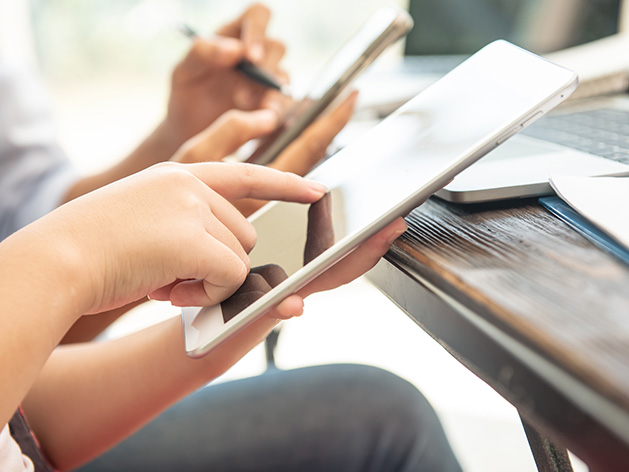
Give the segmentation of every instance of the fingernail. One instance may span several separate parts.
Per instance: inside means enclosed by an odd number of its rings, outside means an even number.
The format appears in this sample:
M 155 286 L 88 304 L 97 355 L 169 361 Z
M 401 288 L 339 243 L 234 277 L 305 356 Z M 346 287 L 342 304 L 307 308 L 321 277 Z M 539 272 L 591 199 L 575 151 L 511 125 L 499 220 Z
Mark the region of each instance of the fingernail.
M 257 111 L 258 119 L 259 119 L 266 123 L 274 128 L 276 126 L 279 119 L 278 113 L 274 110 L 270 109 L 262 109 Z
M 326 193 L 327 193 L 328 189 L 325 185 L 319 182 L 311 180 L 308 181 L 308 182 L 311 189 L 322 195 Z
M 271 110 L 275 113 L 276 113 L 278 117 L 282 115 L 284 111 L 285 106 L 283 105 L 282 100 L 274 98 L 270 98 L 266 100 L 265 100 L 263 104 L 266 110 L 267 109 Z
M 406 228 L 398 230 L 397 230 L 387 238 L 387 245 L 391 245 L 397 239 L 406 231 Z

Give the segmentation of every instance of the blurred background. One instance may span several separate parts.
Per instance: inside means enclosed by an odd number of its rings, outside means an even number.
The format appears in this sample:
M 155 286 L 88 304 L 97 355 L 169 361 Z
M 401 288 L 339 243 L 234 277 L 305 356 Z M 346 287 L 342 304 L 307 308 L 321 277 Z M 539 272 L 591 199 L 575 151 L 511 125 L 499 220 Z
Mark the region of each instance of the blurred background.
M 170 72 L 189 47 L 189 40 L 176 30 L 177 22 L 186 22 L 202 35 L 211 33 L 236 17 L 253 2 L 244 0 L 90 0 L 77 2 L 73 0 L 36 0 L 24 1 L 0 0 L 0 54 L 18 61 L 27 61 L 39 68 L 50 89 L 60 124 L 61 141 L 83 170 L 90 171 L 100 169 L 132 148 L 162 117 L 167 97 Z M 273 10 L 268 34 L 284 41 L 287 46 L 284 67 L 297 84 L 312 76 L 325 62 L 359 27 L 378 6 L 385 4 L 382 0 L 346 0 L 335 2 L 273 0 L 265 3 Z M 405 6 L 404 0 L 393 0 L 385 3 Z
M 7 60 L 24 63 L 39 70 L 48 87 L 58 123 L 60 142 L 83 172 L 96 172 L 127 154 L 163 118 L 171 69 L 189 48 L 189 41 L 174 29 L 177 22 L 185 21 L 202 34 L 211 32 L 240 14 L 251 2 L 243 0 L 22 0 L 0 0 L 0 54 Z M 532 471 L 536 469 L 516 411 L 490 388 L 465 369 L 366 280 L 361 279 L 345 287 L 309 298 L 304 316 L 284 324 L 276 358 L 280 368 L 335 362 L 355 362 L 381 366 L 411 381 L 421 389 L 438 411 L 465 471 Z M 435 2 L 417 0 L 410 7 L 416 15 L 416 25 L 408 44 L 399 43 L 376 62 L 366 77 L 399 69 L 404 55 L 468 54 L 495 37 L 506 37 L 540 52 L 574 45 L 616 32 L 619 0 L 508 1 L 504 0 L 442 0 Z M 284 64 L 294 83 L 304 84 L 379 6 L 393 4 L 408 8 L 408 0 L 268 0 L 264 3 L 273 11 L 269 32 L 288 46 Z M 107 335 L 117 336 L 168 316 L 177 316 L 179 311 L 163 303 L 151 302 L 118 321 Z M 265 367 L 263 350 L 258 347 L 219 381 L 261 373 Z M 549 19 L 552 12 L 572 26 L 547 38 L 538 18 Z M 476 36 L 465 26 L 474 22 L 474 31 L 489 31 L 484 25 L 489 23 L 494 37 Z M 580 15 L 569 15 L 557 5 L 579 8 Z M 588 470 L 577 459 L 574 470 Z

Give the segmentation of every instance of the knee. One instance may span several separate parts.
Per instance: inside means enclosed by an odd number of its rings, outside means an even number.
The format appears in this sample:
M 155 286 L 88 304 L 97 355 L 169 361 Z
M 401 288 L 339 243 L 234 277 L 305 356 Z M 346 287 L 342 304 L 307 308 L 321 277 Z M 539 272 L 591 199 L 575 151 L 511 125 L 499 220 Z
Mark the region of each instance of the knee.
M 460 469 L 436 412 L 421 392 L 411 383 L 392 373 L 378 368 L 365 366 L 341 366 L 337 372 L 338 378 L 336 384 L 337 397 L 347 410 L 345 417 L 350 423 L 352 417 L 360 418 L 361 434 L 373 451 L 377 451 L 378 456 L 388 464 L 404 464 L 406 466 L 389 470 L 412 470 L 459 471 Z
M 391 426 L 395 425 L 410 432 L 414 428 L 418 428 L 422 425 L 434 425 L 440 429 L 439 421 L 433 408 L 425 397 L 414 385 L 402 378 L 388 371 L 373 366 L 345 364 L 327 367 L 331 368 L 326 374 L 333 377 L 332 382 L 328 376 L 327 388 L 331 388 L 336 401 L 346 404 L 349 410 L 360 409 L 363 417 L 372 415 L 374 422 L 382 421 Z

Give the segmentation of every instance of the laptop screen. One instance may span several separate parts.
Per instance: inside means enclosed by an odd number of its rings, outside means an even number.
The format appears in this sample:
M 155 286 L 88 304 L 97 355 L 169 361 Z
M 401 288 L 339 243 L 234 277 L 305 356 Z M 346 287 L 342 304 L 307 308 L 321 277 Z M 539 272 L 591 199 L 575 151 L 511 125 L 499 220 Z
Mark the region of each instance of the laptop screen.
M 413 0 L 409 0 L 409 10 L 416 24 L 406 38 L 405 55 L 470 55 L 495 39 L 504 39 L 539 54 L 543 54 L 581 44 L 617 33 L 621 0 Z

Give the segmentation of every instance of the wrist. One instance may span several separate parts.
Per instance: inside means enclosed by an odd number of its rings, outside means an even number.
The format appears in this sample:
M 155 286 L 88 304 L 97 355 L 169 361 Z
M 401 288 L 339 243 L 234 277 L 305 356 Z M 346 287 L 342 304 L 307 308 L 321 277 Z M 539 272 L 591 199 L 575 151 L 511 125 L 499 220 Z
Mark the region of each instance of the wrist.
M 0 323 L 2 368 L 0 374 L 0 383 L 2 390 L 0 405 L 0 423 L 6 423 L 17 406 L 23 402 L 26 395 L 31 389 L 43 366 L 66 332 L 79 317 L 82 302 L 80 295 L 85 293 L 81 285 L 80 274 L 74 255 L 63 247 L 56 245 L 56 240 L 47 238 L 47 234 L 29 226 L 0 243 Z
M 131 154 L 114 166 L 102 172 L 82 178 L 75 183 L 68 191 L 63 200 L 63 204 L 78 197 L 145 169 L 160 162 L 168 161 L 184 142 L 177 138 L 166 122 L 162 122 Z
M 104 172 L 93 177 L 89 191 L 94 190 L 108 184 L 141 171 L 149 167 L 158 163 L 168 161 L 183 143 L 177 136 L 170 125 L 165 120 L 157 126 L 155 130 L 140 143 L 139 146 L 120 162 Z
M 186 141 L 189 137 L 184 134 L 175 123 L 174 124 L 167 115 L 162 122 L 160 122 L 153 132 L 140 147 L 145 145 L 160 152 L 161 161 L 169 160 L 175 153 Z
M 15 313 L 21 313 L 34 321 L 38 319 L 45 324 L 46 330 L 53 340 L 60 339 L 71 325 L 78 319 L 90 302 L 87 281 L 81 269 L 82 263 L 80 255 L 70 242 L 55 237 L 49 233 L 44 233 L 36 222 L 10 237 L 0 245 L 0 258 L 2 265 L 0 272 L 0 300 L 9 310 L 16 309 Z

